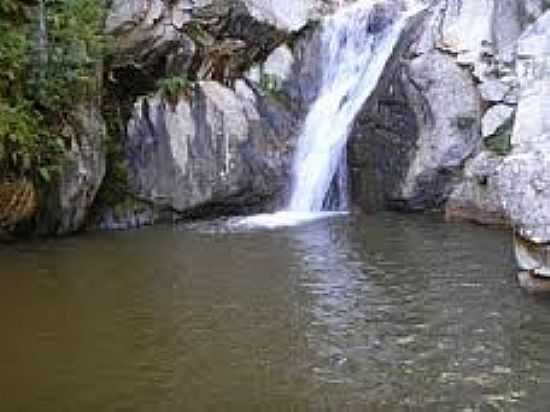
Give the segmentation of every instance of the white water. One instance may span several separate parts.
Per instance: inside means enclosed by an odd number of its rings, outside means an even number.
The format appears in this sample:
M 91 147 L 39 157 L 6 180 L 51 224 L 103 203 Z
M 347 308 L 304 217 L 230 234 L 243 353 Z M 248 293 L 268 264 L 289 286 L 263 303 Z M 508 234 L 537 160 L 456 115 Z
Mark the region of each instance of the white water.
M 343 212 L 347 209 L 347 160 L 345 156 L 346 145 L 355 117 L 374 90 L 397 43 L 406 21 L 412 13 L 395 11 L 395 22 L 374 20 L 375 7 L 382 5 L 391 16 L 390 8 L 396 6 L 388 1 L 374 0 L 360 0 L 352 5 L 341 9 L 335 14 L 325 19 L 322 34 L 322 51 L 320 64 L 323 70 L 320 92 L 308 115 L 299 140 L 293 167 L 292 191 L 290 201 L 286 209 L 280 212 L 249 217 L 242 223 L 270 227 L 293 225 L 325 216 L 328 191 L 336 190 L 338 211 Z

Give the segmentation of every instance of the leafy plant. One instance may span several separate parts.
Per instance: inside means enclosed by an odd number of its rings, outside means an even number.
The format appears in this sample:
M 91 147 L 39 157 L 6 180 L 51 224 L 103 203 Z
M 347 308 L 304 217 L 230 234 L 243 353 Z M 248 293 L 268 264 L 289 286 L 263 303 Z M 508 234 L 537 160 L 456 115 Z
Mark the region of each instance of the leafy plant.
M 0 74 L 0 173 L 4 176 L 26 176 L 42 183 L 47 183 L 58 174 L 64 161 L 65 143 L 61 135 L 69 114 L 77 103 L 100 97 L 98 68 L 106 51 L 106 38 L 102 31 L 106 7 L 103 0 L 42 0 L 36 1 L 0 0 L 0 66 L 2 70 Z
M 176 103 L 180 96 L 184 95 L 188 95 L 191 88 L 193 84 L 185 75 L 180 75 L 178 76 L 174 76 L 162 79 L 158 82 L 158 86 L 161 93 L 164 98 L 173 104 Z

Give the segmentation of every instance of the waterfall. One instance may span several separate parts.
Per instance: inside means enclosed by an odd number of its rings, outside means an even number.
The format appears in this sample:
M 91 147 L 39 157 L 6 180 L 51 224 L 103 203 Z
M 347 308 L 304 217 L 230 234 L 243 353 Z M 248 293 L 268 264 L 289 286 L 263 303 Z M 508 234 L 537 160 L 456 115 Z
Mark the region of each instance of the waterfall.
M 248 218 L 245 223 L 254 225 L 269 226 L 290 225 L 328 215 L 320 211 L 346 211 L 348 206 L 347 197 L 347 172 L 346 144 L 356 116 L 377 85 L 387 63 L 393 52 L 408 18 L 414 13 L 406 6 L 414 0 L 360 0 L 350 5 L 339 9 L 335 14 L 324 19 L 321 35 L 321 54 L 319 63 L 322 71 L 320 91 L 308 114 L 299 139 L 293 165 L 290 201 L 284 210 L 271 215 L 261 215 Z
M 321 36 L 322 51 L 320 64 L 323 71 L 320 92 L 307 117 L 303 131 L 299 139 L 293 169 L 292 193 L 287 210 L 294 212 L 317 212 L 326 209 L 327 195 L 333 184 L 339 199 L 336 203 L 340 210 L 348 207 L 345 199 L 347 188 L 338 183 L 347 177 L 347 166 L 344 155 L 347 141 L 354 119 L 376 86 L 399 38 L 405 18 L 398 18 L 399 12 L 396 5 L 368 0 L 364 0 L 342 9 L 325 20 Z

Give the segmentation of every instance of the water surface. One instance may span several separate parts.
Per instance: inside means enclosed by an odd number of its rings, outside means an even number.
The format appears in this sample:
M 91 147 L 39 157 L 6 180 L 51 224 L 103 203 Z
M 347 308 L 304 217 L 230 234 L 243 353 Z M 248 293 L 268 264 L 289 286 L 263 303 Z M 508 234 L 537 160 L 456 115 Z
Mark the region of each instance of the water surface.
M 0 346 L 0 407 L 4 411 L 370 411 L 546 411 L 550 406 L 550 303 L 523 293 L 514 282 L 511 239 L 509 233 L 472 226 L 445 224 L 434 217 L 385 214 L 372 216 L 338 216 L 298 226 L 267 230 L 235 229 L 223 222 L 156 228 L 131 232 L 90 234 L 62 240 L 6 246 L 0 249 L 0 324 L 3 330 Z

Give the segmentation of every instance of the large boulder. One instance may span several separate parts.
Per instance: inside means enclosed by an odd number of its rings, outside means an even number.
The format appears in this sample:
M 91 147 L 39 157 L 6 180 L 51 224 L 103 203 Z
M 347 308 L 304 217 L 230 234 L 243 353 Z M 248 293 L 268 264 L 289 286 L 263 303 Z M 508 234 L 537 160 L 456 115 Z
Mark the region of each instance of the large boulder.
M 481 141 L 481 104 L 475 83 L 468 73 L 456 65 L 452 58 L 436 50 L 411 60 L 408 66 L 408 76 L 407 89 L 410 103 L 415 114 L 418 131 L 418 138 L 409 168 L 397 197 L 410 209 L 422 209 L 441 205 L 449 195 L 455 181 L 467 158 L 478 149 Z
M 264 103 L 259 102 L 260 97 L 249 88 L 243 81 L 239 81 L 235 91 L 211 80 L 199 84 L 175 101 L 164 98 L 160 93 L 150 97 L 141 98 L 136 104 L 128 126 L 126 147 L 129 166 L 131 187 L 136 197 L 157 206 L 182 214 L 209 214 L 213 207 L 221 213 L 239 211 L 272 201 L 284 186 L 285 174 L 289 169 L 289 157 L 288 136 L 294 128 L 282 111 L 273 110 L 269 113 L 262 112 Z

